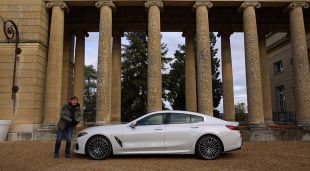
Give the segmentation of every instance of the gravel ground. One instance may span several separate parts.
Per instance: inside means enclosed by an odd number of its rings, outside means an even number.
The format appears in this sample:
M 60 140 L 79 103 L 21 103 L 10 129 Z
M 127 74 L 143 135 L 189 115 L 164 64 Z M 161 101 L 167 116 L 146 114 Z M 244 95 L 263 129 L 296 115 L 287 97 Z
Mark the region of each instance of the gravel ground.
M 161 155 L 115 156 L 107 160 L 97 161 L 91 160 L 83 155 L 75 155 L 68 161 L 64 156 L 64 140 L 62 143 L 62 147 L 60 155 L 58 159 L 53 159 L 54 142 L 34 142 L 28 141 L 26 142 L 6 142 L 0 143 L 0 170 L 6 171 L 15 170 L 75 170 L 93 170 L 116 171 L 127 171 L 131 170 L 138 171 L 156 170 L 179 171 L 184 170 L 188 171 L 223 170 L 304 170 L 310 170 L 310 142 L 285 141 L 271 142 L 245 142 L 242 147 L 242 150 L 232 152 L 221 155 L 218 159 L 210 161 L 206 160 L 200 160 L 191 155 Z

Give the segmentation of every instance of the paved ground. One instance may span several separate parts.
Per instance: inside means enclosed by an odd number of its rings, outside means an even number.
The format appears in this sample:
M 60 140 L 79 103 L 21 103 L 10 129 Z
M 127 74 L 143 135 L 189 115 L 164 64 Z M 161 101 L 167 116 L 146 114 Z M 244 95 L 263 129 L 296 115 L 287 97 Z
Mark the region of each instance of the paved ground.
M 53 142 L 8 142 L 0 143 L 0 170 L 6 171 L 15 170 L 93 170 L 116 171 L 123 171 L 156 170 L 179 171 L 184 170 L 188 171 L 223 170 L 306 170 L 310 171 L 310 142 L 282 141 L 284 142 L 245 142 L 243 146 L 242 150 L 224 154 L 217 159 L 212 161 L 200 160 L 191 155 L 177 155 L 125 156 L 116 156 L 107 160 L 99 161 L 90 160 L 85 155 L 77 155 L 68 160 L 64 158 L 63 148 L 58 159 L 52 159 L 54 144 Z M 63 141 L 62 147 L 65 145 Z

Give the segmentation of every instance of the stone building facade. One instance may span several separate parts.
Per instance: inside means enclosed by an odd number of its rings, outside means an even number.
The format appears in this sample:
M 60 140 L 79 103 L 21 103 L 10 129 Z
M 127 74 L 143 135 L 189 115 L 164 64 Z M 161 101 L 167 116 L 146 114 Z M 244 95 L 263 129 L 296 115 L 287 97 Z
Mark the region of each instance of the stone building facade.
M 138 31 L 148 33 L 148 91 L 147 106 L 149 112 L 162 109 L 162 87 L 160 43 L 160 32 L 184 32 L 186 43 L 186 92 L 187 110 L 196 111 L 212 116 L 212 88 L 210 43 L 209 32 L 219 32 L 222 40 L 222 60 L 224 92 L 224 114 L 226 120 L 234 120 L 234 109 L 232 77 L 231 51 L 229 38 L 232 32 L 244 32 L 244 36 L 249 120 L 250 125 L 262 125 L 272 122 L 271 98 L 265 35 L 270 32 L 290 32 L 294 70 L 295 94 L 297 100 L 295 106 L 299 125 L 310 125 L 310 88 L 309 65 L 303 65 L 308 62 L 306 46 L 306 32 L 309 32 L 310 22 L 309 0 L 300 1 L 290 0 L 269 0 L 247 1 L 233 0 L 229 1 L 221 0 L 208 1 L 204 0 L 97 0 L 0 0 L 0 16 L 5 20 L 10 19 L 17 23 L 20 33 L 20 47 L 23 51 L 19 56 L 16 67 L 16 84 L 19 88 L 15 99 L 11 99 L 14 62 L 14 53 L 15 45 L 7 42 L 4 32 L 0 32 L 0 119 L 12 119 L 13 123 L 10 128 L 9 139 L 39 139 L 39 134 L 54 126 L 58 120 L 61 104 L 65 103 L 72 94 L 77 95 L 82 102 L 83 86 L 82 78 L 84 61 L 85 39 L 87 32 L 99 32 L 97 107 L 96 119 L 98 123 L 120 122 L 120 48 L 122 32 Z M 192 46 L 196 43 L 196 52 Z M 197 101 L 189 100 L 194 97 Z M 197 60 L 193 57 L 197 53 Z M 189 79 L 196 76 L 196 80 Z
M 272 109 L 274 116 L 275 121 L 278 119 L 280 123 L 286 123 L 284 122 L 293 123 L 295 120 L 296 111 L 295 102 L 295 88 L 293 64 L 290 36 L 290 34 L 281 32 L 283 33 L 275 33 L 268 35 L 266 40 L 267 44 L 268 62 L 269 72 L 270 70 L 271 87 Z M 310 34 L 307 34 L 307 49 L 309 58 L 310 60 Z M 310 65 L 310 63 L 307 64 Z

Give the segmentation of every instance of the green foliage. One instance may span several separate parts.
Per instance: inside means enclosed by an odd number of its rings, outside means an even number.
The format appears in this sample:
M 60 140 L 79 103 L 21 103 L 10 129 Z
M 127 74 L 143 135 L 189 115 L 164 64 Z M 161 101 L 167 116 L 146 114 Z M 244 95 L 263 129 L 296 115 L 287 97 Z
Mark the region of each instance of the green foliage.
M 217 49 L 214 47 L 216 43 L 216 38 L 214 33 L 210 32 L 210 42 L 211 56 L 212 80 L 212 84 L 213 100 L 214 116 L 218 117 L 219 113 L 219 111 L 214 108 L 217 108 L 220 103 L 223 93 L 223 88 L 221 80 L 219 77 L 220 74 L 219 69 L 220 65 L 220 61 L 218 57 L 216 56 L 218 49 Z
M 167 82 L 165 83 L 165 87 L 168 91 L 166 98 L 171 104 L 174 110 L 185 110 L 186 106 L 185 101 L 185 45 L 179 45 L 179 49 L 174 53 L 175 59 L 170 65 L 171 69 L 169 73 L 164 76 L 167 77 Z M 220 73 L 219 72 L 219 67 L 220 65 L 219 60 L 216 56 L 218 49 L 214 48 L 216 41 L 215 35 L 210 32 L 211 55 L 212 57 L 211 61 L 212 67 L 212 80 L 213 96 L 213 100 L 214 116 L 218 116 L 219 111 L 215 109 L 219 104 L 222 97 L 222 83 L 219 77 Z
M 147 50 L 148 42 L 146 33 L 134 32 L 129 32 L 124 34 L 129 43 L 128 45 L 123 45 L 122 54 L 122 70 L 121 91 L 122 100 L 121 104 L 122 122 L 127 122 L 132 120 L 147 113 Z M 165 65 L 170 59 L 164 56 L 168 53 L 167 44 L 161 44 L 162 49 L 161 53 L 162 57 L 162 71 L 166 71 Z
M 235 110 L 235 113 L 236 121 L 247 121 L 247 119 L 246 108 L 245 103 L 238 103 L 234 106 Z
M 178 45 L 179 49 L 175 51 L 174 55 L 175 59 L 173 61 L 170 65 L 171 69 L 169 73 L 165 74 L 164 75 L 165 80 L 164 89 L 168 90 L 166 94 L 165 99 L 170 102 L 171 105 L 174 110 L 185 110 L 185 45 Z
M 84 114 L 84 121 L 87 122 L 95 122 L 96 118 L 96 99 L 97 77 L 97 73 L 93 65 L 85 65 L 84 68 Z

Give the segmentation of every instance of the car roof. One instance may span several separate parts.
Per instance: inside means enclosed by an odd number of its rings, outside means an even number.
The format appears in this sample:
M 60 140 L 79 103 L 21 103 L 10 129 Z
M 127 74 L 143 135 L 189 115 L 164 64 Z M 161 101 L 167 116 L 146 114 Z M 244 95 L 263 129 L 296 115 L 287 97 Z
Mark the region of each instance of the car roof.
M 187 111 L 177 110 L 164 110 L 160 111 L 157 111 L 149 113 L 149 114 L 162 113 L 175 113 L 190 114 L 204 117 L 208 116 L 208 115 L 200 113 Z

